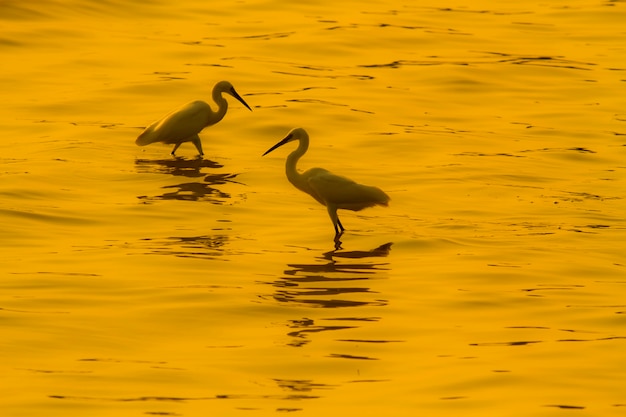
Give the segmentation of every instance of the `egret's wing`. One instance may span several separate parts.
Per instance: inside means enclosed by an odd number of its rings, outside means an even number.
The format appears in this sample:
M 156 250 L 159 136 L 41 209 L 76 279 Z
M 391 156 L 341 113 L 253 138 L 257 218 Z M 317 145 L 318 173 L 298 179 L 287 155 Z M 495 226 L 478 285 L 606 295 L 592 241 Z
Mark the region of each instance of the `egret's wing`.
M 334 201 L 333 195 L 340 194 L 340 189 L 344 186 L 339 177 L 327 171 L 320 168 L 315 168 L 307 171 L 303 174 L 307 177 L 307 182 L 312 192 L 318 200 L 323 202 Z
M 384 205 L 388 204 L 389 198 L 383 191 L 376 187 L 359 184 L 348 178 L 336 175 L 324 170 L 322 170 L 308 177 L 308 182 L 311 188 L 327 205 L 331 204 L 335 205 L 339 208 L 354 210 L 358 210 L 379 204 Z
M 161 119 L 153 123 L 142 132 L 137 139 L 136 143 L 141 146 L 156 142 L 175 143 L 182 141 L 197 134 L 207 125 L 209 116 L 211 111 L 209 105 L 202 101 L 192 101 L 173 111 Z

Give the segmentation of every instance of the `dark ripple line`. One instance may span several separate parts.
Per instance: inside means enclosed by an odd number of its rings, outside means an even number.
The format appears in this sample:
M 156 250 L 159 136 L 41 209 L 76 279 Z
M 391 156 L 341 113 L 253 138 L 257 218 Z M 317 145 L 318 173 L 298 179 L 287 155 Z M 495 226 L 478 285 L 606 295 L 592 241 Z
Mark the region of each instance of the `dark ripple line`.
M 202 38 L 206 40 L 231 39 L 251 39 L 266 40 L 282 38 L 288 37 L 297 33 L 298 32 L 292 31 L 290 32 L 276 32 L 272 33 L 251 35 L 237 36 L 231 36 L 209 37 Z
M 615 340 L 619 340 L 626 339 L 626 337 L 622 336 L 609 336 L 611 337 L 607 337 L 592 339 L 560 339 L 556 341 L 559 342 L 589 342 L 600 341 Z
M 168 363 L 164 361 L 137 360 L 127 360 L 111 358 L 82 358 L 77 361 L 84 362 L 97 362 L 120 363 L 127 363 L 144 364 L 163 365 Z
M 103 275 L 92 273 L 67 272 L 40 271 L 35 272 L 9 272 L 9 274 L 16 275 L 30 275 L 34 274 L 51 275 L 67 276 L 76 277 L 100 277 Z
M 547 404 L 549 405 L 545 405 L 545 407 L 551 407 L 563 409 L 579 409 L 581 410 L 587 408 L 583 406 L 568 405 L 552 404 Z
M 348 107 L 348 105 L 347 104 L 337 103 L 319 99 L 288 99 L 287 102 L 313 103 L 328 105 L 344 107 Z
M 359 360 L 379 360 L 378 358 L 374 358 L 365 356 L 361 356 L 345 354 L 331 354 L 327 357 L 334 358 L 346 359 Z
M 473 346 L 477 346 L 481 347 L 488 346 L 524 346 L 532 344 L 542 343 L 544 341 L 540 341 L 534 340 L 536 341 L 523 341 L 501 342 L 493 342 L 475 343 L 471 343 L 468 345 Z
M 402 340 L 378 340 L 358 339 L 338 339 L 336 340 L 341 342 L 362 343 L 371 343 L 376 344 L 389 343 L 393 343 L 406 342 Z
M 388 63 L 378 64 L 365 64 L 357 65 L 357 67 L 368 68 L 391 68 L 395 69 L 404 66 L 422 66 L 445 65 L 460 65 L 464 66 L 473 65 L 498 64 L 501 63 L 517 65 L 530 65 L 570 69 L 590 71 L 592 69 L 585 67 L 595 66 L 598 64 L 587 62 L 583 62 L 568 60 L 562 57 L 542 56 L 514 56 L 506 53 L 494 52 L 483 52 L 487 54 L 499 56 L 503 58 L 495 61 L 479 61 L 475 60 L 467 61 L 443 61 L 434 59 L 432 60 L 396 60 Z
M 477 10 L 467 9 L 463 9 L 447 7 L 423 7 L 426 9 L 430 9 L 441 12 L 469 13 L 474 14 L 482 14 L 505 15 L 512 15 L 531 14 L 535 13 L 531 11 L 507 12 L 498 12 L 493 10 L 483 9 Z
M 522 341 L 500 342 L 492 342 L 470 343 L 470 346 L 484 347 L 503 346 L 523 346 L 540 343 L 545 343 L 545 341 L 537 340 L 532 341 Z M 626 339 L 626 336 L 610 336 L 608 337 L 599 338 L 591 339 L 560 339 L 554 340 L 557 342 L 592 342 L 614 340 L 622 340 Z
M 342 75 L 320 75 L 308 74 L 298 73 L 283 71 L 271 71 L 274 73 L 286 75 L 299 76 L 305 77 L 322 78 L 334 79 L 341 78 L 356 78 L 362 80 L 372 80 L 376 78 L 369 75 L 358 74 Z
M 18 313 L 39 314 L 69 314 L 69 312 L 67 311 L 34 311 L 26 310 L 12 309 L 4 308 L 0 307 L 0 311 L 2 311 L 14 313 Z
M 382 64 L 365 64 L 357 65 L 357 67 L 368 68 L 399 68 L 402 66 L 423 66 L 446 65 L 469 65 L 469 63 L 465 61 L 438 61 L 434 60 L 428 61 L 404 60 L 396 60 L 391 62 Z
M 292 400 L 317 399 L 321 396 L 299 394 L 277 395 L 244 395 L 216 394 L 218 395 L 203 397 L 179 397 L 157 396 L 146 396 L 123 398 L 110 398 L 100 397 L 78 396 L 56 395 L 49 395 L 49 398 L 64 400 L 81 400 L 98 401 L 121 402 L 176 402 L 197 401 L 216 400 L 231 399 L 235 400 L 250 399 L 265 399 Z

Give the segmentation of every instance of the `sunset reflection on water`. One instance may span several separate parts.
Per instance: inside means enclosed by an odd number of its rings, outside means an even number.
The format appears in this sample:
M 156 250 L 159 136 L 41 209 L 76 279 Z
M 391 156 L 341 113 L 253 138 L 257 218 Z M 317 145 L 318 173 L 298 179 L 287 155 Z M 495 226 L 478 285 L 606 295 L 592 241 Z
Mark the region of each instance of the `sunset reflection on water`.
M 305 416 L 328 413 L 365 416 L 463 415 L 552 416 L 573 412 L 582 415 L 618 416 L 624 405 L 624 312 L 625 114 L 622 93 L 625 70 L 624 2 L 426 4 L 418 2 L 303 3 L 231 2 L 219 9 L 204 2 L 110 2 L 45 0 L 36 2 L 5 1 L 0 4 L 3 108 L 0 177 L 2 236 L 0 316 L 3 321 L 3 415 L 89 416 L 154 415 L 187 416 L 294 413 Z M 347 230 L 337 245 L 325 208 L 287 182 L 283 154 L 260 156 L 294 126 L 311 132 L 311 147 L 297 167 L 321 167 L 381 188 L 391 197 L 390 207 L 339 214 Z M 187 143 L 170 156 L 171 144 L 134 145 L 140 130 L 170 110 L 195 99 L 211 102 L 211 89 L 218 80 L 232 81 L 254 112 L 233 99 L 224 120 L 201 131 L 204 159 Z

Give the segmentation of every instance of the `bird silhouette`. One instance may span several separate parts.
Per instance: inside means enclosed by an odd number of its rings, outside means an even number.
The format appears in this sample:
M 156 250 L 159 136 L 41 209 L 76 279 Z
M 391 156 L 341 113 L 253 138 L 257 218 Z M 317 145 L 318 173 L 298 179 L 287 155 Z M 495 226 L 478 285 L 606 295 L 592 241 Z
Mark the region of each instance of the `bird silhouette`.
M 199 133 L 206 127 L 218 123 L 226 114 L 228 107 L 228 103 L 222 94 L 226 93 L 240 101 L 247 109 L 252 110 L 236 91 L 229 81 L 219 81 L 212 90 L 212 98 L 218 106 L 217 111 L 213 111 L 208 103 L 200 100 L 192 101 L 173 111 L 146 127 L 136 140 L 137 146 L 143 146 L 157 142 L 175 145 L 170 154 L 174 155 L 179 146 L 185 142 L 193 142 L 201 157 L 204 154 Z
M 298 148 L 287 156 L 285 169 L 288 180 L 298 189 L 310 195 L 321 204 L 327 207 L 328 213 L 335 229 L 335 240 L 337 241 L 345 229 L 338 217 L 337 209 L 345 209 L 355 211 L 378 205 L 387 206 L 390 199 L 388 195 L 379 188 L 360 184 L 348 178 L 333 174 L 324 168 L 312 168 L 302 173 L 298 172 L 296 165 L 300 158 L 307 152 L 309 145 L 309 136 L 303 128 L 293 128 L 284 139 L 277 143 L 264 153 L 263 156 L 288 143 L 299 140 Z

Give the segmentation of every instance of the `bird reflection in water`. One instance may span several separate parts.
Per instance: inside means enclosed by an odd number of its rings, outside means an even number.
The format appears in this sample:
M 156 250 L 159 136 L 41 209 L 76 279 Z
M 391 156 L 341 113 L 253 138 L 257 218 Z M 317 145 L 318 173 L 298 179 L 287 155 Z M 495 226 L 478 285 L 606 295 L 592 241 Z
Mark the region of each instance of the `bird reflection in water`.
M 166 174 L 176 176 L 182 176 L 191 178 L 201 177 L 206 174 L 201 173 L 202 168 L 221 168 L 224 166 L 214 161 L 200 158 L 189 159 L 182 157 L 174 157 L 174 158 L 150 160 L 151 159 L 136 159 L 135 163 L 138 173 L 155 173 Z
M 178 237 L 171 237 L 164 239 L 158 239 L 146 238 L 142 240 L 149 248 L 148 254 L 165 255 L 188 258 L 211 260 L 219 258 L 223 256 L 225 251 L 225 247 L 228 241 L 228 236 L 221 234 L 209 236 L 207 235 L 198 236 Z
M 217 186 L 229 183 L 242 184 L 235 180 L 238 174 L 224 173 L 209 174 L 202 172 L 203 168 L 215 169 L 224 167 L 220 164 L 203 158 L 188 159 L 180 157 L 175 158 L 151 160 L 147 159 L 136 159 L 135 163 L 138 173 L 156 173 L 188 178 L 199 178 L 204 177 L 204 181 L 191 181 L 160 187 L 166 191 L 159 195 L 151 196 L 137 196 L 141 200 L 147 201 L 156 200 L 207 201 L 216 204 L 222 204 L 232 196 L 228 193 L 221 191 Z
M 379 262 L 379 258 L 387 257 L 393 243 L 386 243 L 372 250 L 358 251 L 332 250 L 316 258 L 325 262 L 308 264 L 288 264 L 283 276 L 276 280 L 265 283 L 274 287 L 274 292 L 270 298 L 279 303 L 319 309 L 336 309 L 366 307 L 384 307 L 389 302 L 368 286 L 372 279 L 381 277 L 388 268 L 386 262 Z M 287 325 L 290 329 L 288 335 L 292 338 L 287 345 L 299 347 L 310 342 L 308 336 L 319 332 L 343 330 L 358 327 L 364 322 L 379 321 L 378 317 L 367 316 L 363 317 L 353 314 L 349 316 L 318 318 L 311 312 L 310 317 L 288 320 Z

